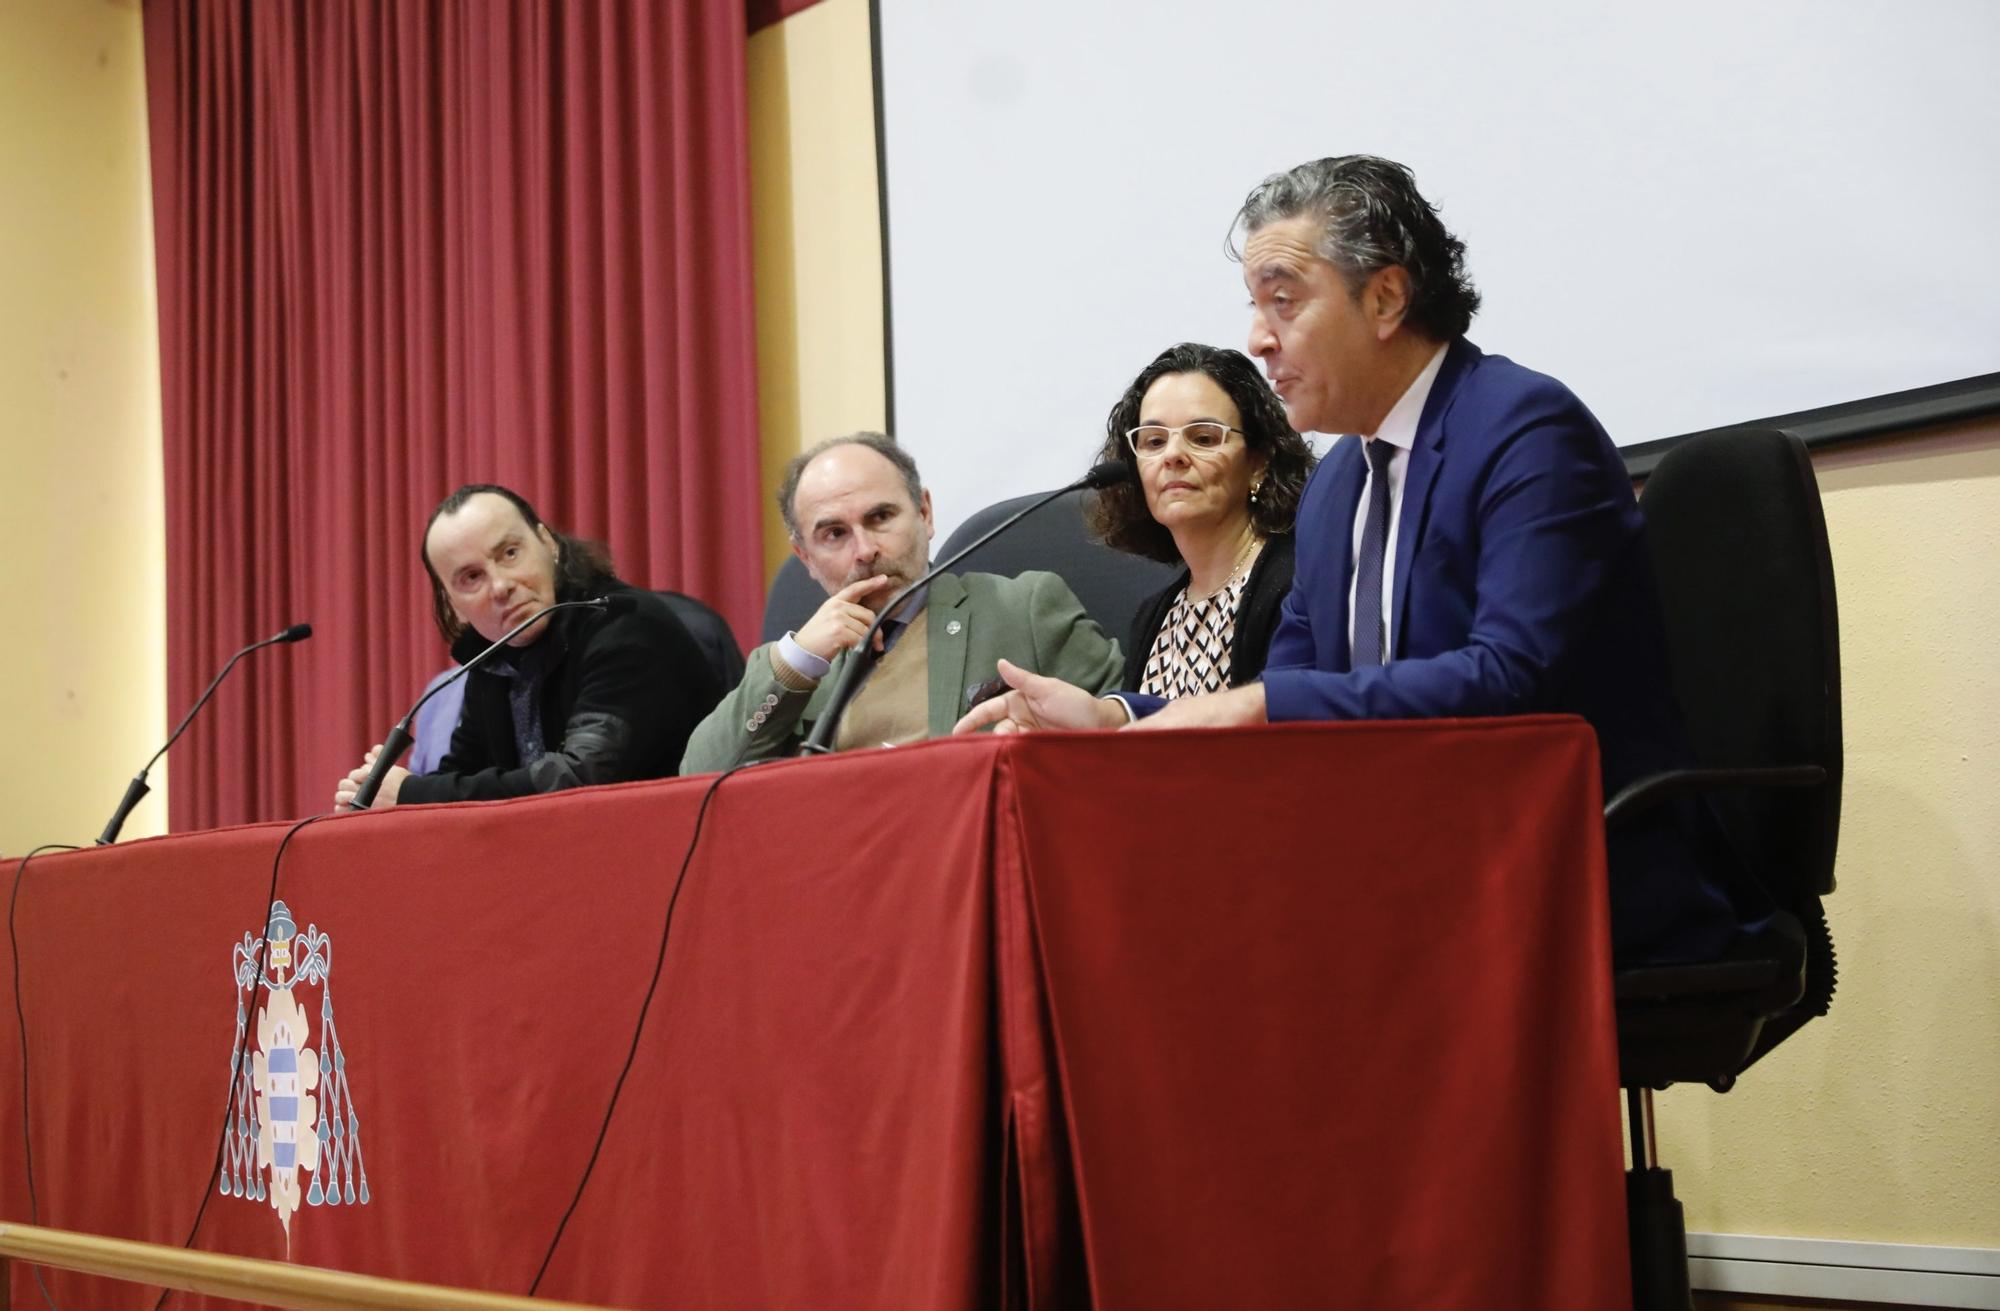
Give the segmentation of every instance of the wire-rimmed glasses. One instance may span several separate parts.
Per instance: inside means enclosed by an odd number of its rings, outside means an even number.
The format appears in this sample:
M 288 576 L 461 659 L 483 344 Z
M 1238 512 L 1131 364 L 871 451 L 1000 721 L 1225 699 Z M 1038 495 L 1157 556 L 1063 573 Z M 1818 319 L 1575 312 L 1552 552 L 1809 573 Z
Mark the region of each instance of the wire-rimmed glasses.
M 1177 427 L 1154 424 L 1136 426 L 1125 433 L 1125 438 L 1136 458 L 1142 461 L 1154 461 L 1164 457 L 1173 439 L 1178 435 L 1189 454 L 1206 454 L 1218 451 L 1227 443 L 1231 434 L 1241 434 L 1241 430 L 1217 421 L 1198 421 Z

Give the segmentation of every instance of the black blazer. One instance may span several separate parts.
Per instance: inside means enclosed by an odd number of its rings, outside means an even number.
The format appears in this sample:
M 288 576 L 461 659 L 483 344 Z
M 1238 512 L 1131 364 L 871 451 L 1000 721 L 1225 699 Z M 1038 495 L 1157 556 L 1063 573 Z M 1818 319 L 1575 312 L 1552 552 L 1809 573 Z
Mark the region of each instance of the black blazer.
M 616 616 L 593 610 L 570 610 L 553 617 L 542 642 L 552 644 L 553 663 L 541 688 L 540 714 L 547 755 L 523 767 L 515 741 L 506 676 L 482 668 L 468 674 L 464 705 L 448 752 L 435 773 L 406 778 L 398 795 L 399 803 L 438 802 L 532 795 L 586 785 L 673 776 L 695 725 L 720 701 L 724 689 L 698 643 L 661 596 L 609 579 L 586 594 L 616 591 L 634 597 L 635 609 Z M 469 629 L 454 647 L 453 656 L 463 664 L 487 645 L 487 640 Z
M 1295 561 L 1295 538 L 1288 533 L 1270 536 L 1250 573 L 1235 623 L 1227 685 L 1233 688 L 1255 680 L 1262 673 L 1283 600 L 1292 587 Z M 1167 587 L 1143 603 L 1136 617 L 1126 647 L 1125 691 L 1136 691 L 1141 685 L 1150 651 L 1174 599 L 1190 581 L 1191 573 L 1184 566 Z

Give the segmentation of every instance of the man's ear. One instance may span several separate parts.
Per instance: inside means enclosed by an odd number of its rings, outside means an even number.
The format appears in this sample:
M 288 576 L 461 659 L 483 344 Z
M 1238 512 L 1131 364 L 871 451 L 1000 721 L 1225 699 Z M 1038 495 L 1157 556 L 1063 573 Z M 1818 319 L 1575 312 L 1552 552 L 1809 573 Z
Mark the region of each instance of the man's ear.
M 560 552 L 555 538 L 545 523 L 537 525 L 536 531 L 539 538 L 554 558 L 560 559 Z
M 837 587 L 828 587 L 815 568 L 812 560 L 797 537 L 789 537 L 788 542 L 793 555 L 799 560 L 815 583 L 823 588 L 830 596 Z
M 1391 265 L 1376 271 L 1370 278 L 1364 292 L 1364 309 L 1379 341 L 1386 341 L 1399 329 L 1410 308 L 1411 285 L 1408 270 L 1398 265 Z
M 922 489 L 919 505 L 920 514 L 926 530 L 926 542 L 928 543 L 934 535 L 934 524 L 931 493 L 927 487 Z

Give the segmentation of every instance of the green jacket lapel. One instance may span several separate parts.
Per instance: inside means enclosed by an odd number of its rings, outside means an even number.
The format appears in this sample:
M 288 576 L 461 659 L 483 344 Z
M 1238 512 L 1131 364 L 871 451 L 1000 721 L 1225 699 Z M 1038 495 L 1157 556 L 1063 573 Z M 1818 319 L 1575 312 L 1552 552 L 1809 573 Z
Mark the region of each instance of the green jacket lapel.
M 965 587 L 955 575 L 941 574 L 930 582 L 926 603 L 928 617 L 928 717 L 931 736 L 945 736 L 965 711 L 966 690 L 964 685 L 971 623 Z

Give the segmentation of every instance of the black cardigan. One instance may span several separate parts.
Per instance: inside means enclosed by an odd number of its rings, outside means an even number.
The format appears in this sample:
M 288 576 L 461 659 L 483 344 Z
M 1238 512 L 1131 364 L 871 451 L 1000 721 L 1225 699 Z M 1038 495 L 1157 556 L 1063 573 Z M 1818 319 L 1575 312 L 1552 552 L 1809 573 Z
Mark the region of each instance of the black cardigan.
M 509 678 L 483 667 L 468 674 L 464 705 L 448 751 L 435 773 L 406 778 L 398 794 L 399 803 L 490 799 L 536 794 L 585 785 L 673 776 L 693 729 L 719 701 L 724 690 L 696 641 L 660 596 L 608 578 L 587 593 L 620 592 L 635 598 L 635 608 L 617 616 L 598 610 L 569 610 L 554 616 L 540 642 L 553 643 L 552 664 L 540 689 L 542 729 L 549 753 L 524 768 L 520 761 L 509 703 Z M 454 646 L 453 656 L 463 664 L 489 643 L 469 628 Z
M 1291 533 L 1270 536 L 1250 572 L 1236 618 L 1227 685 L 1235 688 L 1256 679 L 1264 668 L 1283 599 L 1292 587 L 1295 559 L 1295 540 Z M 1170 584 L 1142 605 L 1134 621 L 1127 647 L 1125 690 L 1136 691 L 1142 683 L 1150 651 L 1174 599 L 1189 582 L 1191 571 L 1184 566 Z

